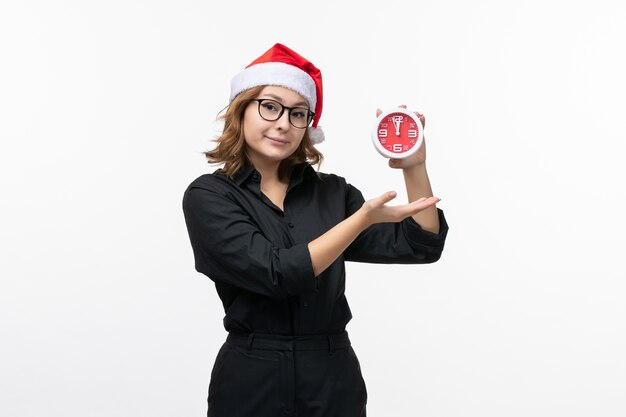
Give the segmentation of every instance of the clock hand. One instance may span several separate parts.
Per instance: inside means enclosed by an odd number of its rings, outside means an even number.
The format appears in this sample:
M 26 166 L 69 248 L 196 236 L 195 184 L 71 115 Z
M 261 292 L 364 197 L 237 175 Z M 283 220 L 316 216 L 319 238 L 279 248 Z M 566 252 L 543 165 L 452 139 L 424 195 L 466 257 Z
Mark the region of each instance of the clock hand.
M 395 116 L 392 118 L 396 131 L 396 135 L 399 136 L 400 134 L 400 125 L 402 122 L 403 121 L 403 117 L 401 116 Z

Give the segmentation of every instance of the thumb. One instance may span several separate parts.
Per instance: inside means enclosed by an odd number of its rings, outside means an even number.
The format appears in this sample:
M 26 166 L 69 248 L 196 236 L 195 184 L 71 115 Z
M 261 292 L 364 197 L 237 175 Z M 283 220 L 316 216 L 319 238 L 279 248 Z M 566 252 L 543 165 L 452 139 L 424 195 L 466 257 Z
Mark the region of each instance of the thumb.
M 390 191 L 388 192 L 387 192 L 378 197 L 378 199 L 382 205 L 383 205 L 388 202 L 395 198 L 397 195 L 398 194 L 394 191 Z

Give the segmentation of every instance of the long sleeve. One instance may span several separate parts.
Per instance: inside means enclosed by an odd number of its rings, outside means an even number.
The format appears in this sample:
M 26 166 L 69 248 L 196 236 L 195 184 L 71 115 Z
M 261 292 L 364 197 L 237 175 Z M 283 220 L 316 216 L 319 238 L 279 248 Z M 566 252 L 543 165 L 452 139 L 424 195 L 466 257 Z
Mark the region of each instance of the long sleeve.
M 314 275 L 307 243 L 300 243 L 288 248 L 279 248 L 272 244 L 264 235 L 256 223 L 242 207 L 226 196 L 217 193 L 208 188 L 190 186 L 185 192 L 183 199 L 183 211 L 195 259 L 195 269 L 217 282 L 221 282 L 275 299 L 281 299 L 308 292 L 317 292 L 319 287 L 318 280 Z
M 360 234 L 344 252 L 345 261 L 396 264 L 420 264 L 436 262 L 441 256 L 448 230 L 448 226 L 442 209 L 437 209 L 440 223 L 440 232 L 436 234 L 422 229 L 411 216 L 400 222 L 378 223 L 370 226 Z M 359 209 L 365 201 L 361 192 L 351 184 L 346 184 L 346 216 L 350 215 Z

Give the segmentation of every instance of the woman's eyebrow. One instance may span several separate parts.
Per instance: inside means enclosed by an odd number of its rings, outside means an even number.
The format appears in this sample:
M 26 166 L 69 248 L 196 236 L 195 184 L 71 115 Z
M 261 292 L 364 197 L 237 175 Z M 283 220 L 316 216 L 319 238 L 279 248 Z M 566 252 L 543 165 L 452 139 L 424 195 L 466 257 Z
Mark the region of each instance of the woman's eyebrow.
M 267 93 L 262 95 L 267 96 L 268 96 L 282 103 L 282 99 L 281 97 L 271 93 Z M 304 106 L 308 107 L 308 103 L 304 101 L 300 101 L 292 105 L 293 106 Z

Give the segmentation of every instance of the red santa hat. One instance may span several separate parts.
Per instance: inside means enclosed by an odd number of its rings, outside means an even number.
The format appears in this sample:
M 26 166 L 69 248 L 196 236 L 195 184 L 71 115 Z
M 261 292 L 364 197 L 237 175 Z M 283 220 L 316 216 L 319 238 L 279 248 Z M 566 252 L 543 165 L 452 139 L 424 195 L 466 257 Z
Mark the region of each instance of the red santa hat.
M 309 129 L 309 135 L 314 145 L 324 141 L 324 133 L 318 125 L 322 112 L 323 97 L 322 92 L 322 79 L 320 70 L 309 61 L 284 45 L 277 43 L 233 78 L 231 82 L 230 102 L 240 93 L 251 88 L 264 85 L 272 85 L 286 87 L 298 93 L 308 101 L 310 108 L 315 114 L 312 125 Z

